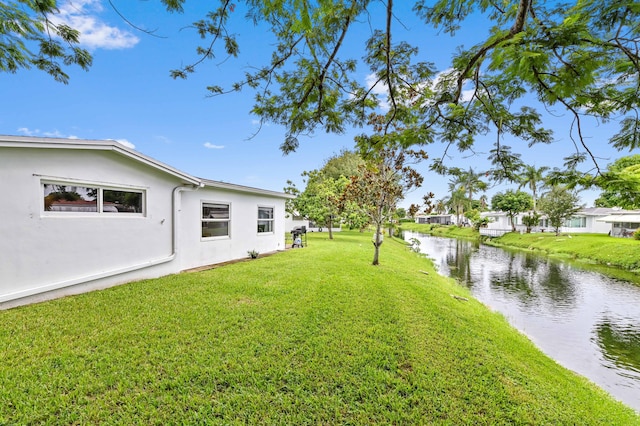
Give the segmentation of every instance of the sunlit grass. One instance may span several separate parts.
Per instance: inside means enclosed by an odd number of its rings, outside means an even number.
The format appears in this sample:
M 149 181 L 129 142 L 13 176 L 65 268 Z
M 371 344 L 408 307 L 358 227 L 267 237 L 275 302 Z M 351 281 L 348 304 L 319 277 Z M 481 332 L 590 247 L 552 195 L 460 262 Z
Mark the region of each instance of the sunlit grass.
M 558 236 L 552 233 L 542 233 L 528 234 L 510 233 L 492 241 L 496 244 L 542 251 L 551 254 L 561 254 L 577 259 L 587 259 L 601 264 L 614 266 L 629 270 L 640 270 L 640 241 L 628 238 L 616 238 L 601 234 L 562 234 Z
M 454 225 L 424 224 L 411 223 L 401 223 L 401 229 L 409 231 L 428 234 L 436 236 L 456 238 L 478 239 L 480 234 L 471 227 L 462 227 Z
M 640 241 L 630 238 L 616 238 L 603 234 L 562 234 L 557 236 L 553 233 L 522 233 L 516 232 L 506 234 L 498 238 L 492 238 L 484 241 L 486 244 L 535 250 L 552 255 L 596 263 L 620 268 L 626 270 L 640 272 Z M 403 223 L 401 229 L 438 236 L 456 238 L 480 239 L 478 232 L 469 227 L 445 226 L 426 224 Z
M 326 234 L 309 234 L 307 247 L 197 273 L 187 273 L 125 285 L 111 289 L 0 312 L 0 343 L 3 357 L 0 370 L 0 424 L 554 424 L 639 424 L 640 417 L 593 385 L 549 360 L 501 317 L 471 298 L 467 290 L 436 274 L 428 260 L 411 252 L 402 241 L 386 239 L 381 249 L 381 265 L 373 267 L 370 235 L 344 232 L 329 241 Z

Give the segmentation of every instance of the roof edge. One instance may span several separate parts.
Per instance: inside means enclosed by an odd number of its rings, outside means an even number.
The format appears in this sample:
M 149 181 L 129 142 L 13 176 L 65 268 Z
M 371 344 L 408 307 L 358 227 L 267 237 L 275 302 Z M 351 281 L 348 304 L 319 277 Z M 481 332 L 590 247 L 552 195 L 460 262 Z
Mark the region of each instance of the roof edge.
M 114 140 L 98 140 L 36 137 L 20 136 L 0 135 L 0 147 L 12 147 L 54 149 L 52 148 L 65 149 L 90 149 L 108 151 L 113 151 L 164 172 L 179 178 L 189 183 L 196 185 L 201 185 L 202 181 L 198 178 L 183 172 L 170 166 L 145 155 Z
M 202 183 L 207 187 L 209 187 L 247 193 L 264 195 L 273 197 L 282 198 L 293 199 L 297 197 L 295 195 L 289 194 L 282 192 L 258 188 L 246 186 L 224 182 L 205 179 L 201 179 Z

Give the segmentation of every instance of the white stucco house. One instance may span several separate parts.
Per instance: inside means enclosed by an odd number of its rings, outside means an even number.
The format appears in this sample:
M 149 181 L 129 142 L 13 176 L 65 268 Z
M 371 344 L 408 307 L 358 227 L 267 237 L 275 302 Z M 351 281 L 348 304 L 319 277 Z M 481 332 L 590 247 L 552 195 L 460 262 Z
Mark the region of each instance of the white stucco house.
M 606 225 L 610 230 L 609 235 L 616 237 L 631 238 L 638 229 L 640 229 L 640 210 L 627 210 L 617 209 L 607 216 L 597 219 L 599 222 L 606 223 Z
M 618 208 L 595 208 L 583 208 L 570 218 L 566 220 L 564 224 L 560 229 L 560 233 L 595 233 L 608 234 L 612 229 L 612 225 L 601 219 L 608 217 L 614 214 L 622 214 L 625 212 Z M 493 212 L 482 212 L 480 217 L 488 217 L 490 221 L 487 227 L 480 230 L 481 235 L 498 236 L 505 232 L 511 232 L 512 226 L 511 220 L 505 212 Z M 532 228 L 532 232 L 554 232 L 555 230 L 551 225 L 545 215 L 541 213 L 541 217 L 538 225 Z M 514 219 L 517 232 L 526 232 L 526 227 L 523 223 L 523 217 L 530 213 L 526 212 L 517 214 Z
M 590 208 L 584 208 L 580 210 L 572 217 L 565 221 L 564 225 L 560 228 L 560 232 L 565 233 L 593 233 L 606 234 L 610 231 L 611 227 L 598 219 L 600 219 L 609 215 L 614 211 L 619 210 L 614 208 L 592 207 Z M 554 231 L 547 218 L 543 216 L 539 228 L 550 232 Z
M 194 268 L 246 257 L 249 250 L 266 253 L 285 249 L 285 200 L 292 197 L 284 193 L 197 178 L 182 172 L 113 141 L 106 141 L 0 136 L 0 181 L 5 197 L 0 209 L 0 309 L 108 287 L 140 279 L 153 278 Z

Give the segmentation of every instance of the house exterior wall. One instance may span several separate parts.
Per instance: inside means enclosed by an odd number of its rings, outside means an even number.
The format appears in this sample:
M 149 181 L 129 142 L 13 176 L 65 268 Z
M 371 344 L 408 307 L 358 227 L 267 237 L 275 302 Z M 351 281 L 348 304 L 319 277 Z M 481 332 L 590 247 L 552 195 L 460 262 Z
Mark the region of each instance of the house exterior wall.
M 579 219 L 574 222 L 584 221 L 584 226 L 562 226 L 559 231 L 562 233 L 598 233 L 607 234 L 611 229 L 611 225 L 597 220 L 607 214 L 598 215 L 592 214 L 581 214 L 579 211 L 574 217 Z M 499 212 L 485 212 L 480 215 L 491 219 L 486 229 L 497 230 L 509 230 L 512 228 L 510 219 L 505 213 Z M 548 222 L 545 215 L 541 215 L 540 225 L 532 227 L 532 232 L 554 232 L 555 230 Z M 526 231 L 526 227 L 523 223 L 523 218 L 529 214 L 527 212 L 517 214 L 515 218 L 516 226 L 516 231 Z
M 0 309 L 81 293 L 146 278 L 154 278 L 188 269 L 246 257 L 248 249 L 264 253 L 285 249 L 284 194 L 225 184 L 223 189 L 203 184 L 201 180 L 178 172 L 131 151 L 110 147 L 108 142 L 95 149 L 88 141 L 72 144 L 46 143 L 47 147 L 0 143 L 0 187 L 5 195 L 0 209 Z M 99 204 L 90 211 L 81 211 L 86 206 L 77 204 L 74 211 L 64 212 L 45 205 L 45 185 L 64 185 L 142 193 L 143 213 L 119 213 L 105 200 L 103 214 Z M 201 234 L 201 201 L 228 202 L 231 206 L 230 238 L 202 239 Z M 273 232 L 258 233 L 258 206 L 274 208 Z
M 600 222 L 596 220 L 599 216 L 587 216 L 575 215 L 586 218 L 586 227 L 572 227 L 564 226 L 561 228 L 561 232 L 566 233 L 592 233 L 607 234 L 611 229 L 611 225 L 603 222 Z
M 436 224 L 449 225 L 455 223 L 455 219 L 453 215 L 423 215 L 415 217 L 415 223 L 420 224 Z
M 487 225 L 488 229 L 496 230 L 511 229 L 511 223 L 509 218 L 504 214 L 498 214 L 494 212 L 483 212 L 480 217 L 488 217 L 490 221 Z
M 285 200 L 281 198 L 257 194 L 250 194 L 229 190 L 209 187 L 205 187 L 193 192 L 184 192 L 182 199 L 182 208 L 180 214 L 180 220 L 181 228 L 179 244 L 180 249 L 178 257 L 182 270 L 248 257 L 247 251 L 253 250 L 264 253 L 285 249 Z M 230 223 L 228 236 L 203 238 L 201 225 L 202 211 L 202 203 L 217 203 L 230 204 Z M 258 207 L 273 207 L 274 217 L 273 232 L 258 233 Z
M 0 268 L 0 303 L 18 297 L 66 288 L 52 297 L 86 291 L 87 282 L 83 278 L 126 268 L 165 258 L 172 253 L 172 189 L 181 184 L 179 180 L 111 151 L 56 149 L 2 148 L 0 150 L 0 186 L 4 188 L 4 202 L 0 204 Z M 100 185 L 121 188 L 135 188 L 145 191 L 145 213 L 140 215 L 114 214 L 48 212 L 44 210 L 43 181 L 70 182 L 89 186 Z M 125 274 L 113 276 L 91 284 L 99 288 L 140 278 L 155 277 L 173 272 L 175 268 L 168 264 L 159 265 Z M 83 286 L 71 289 L 66 284 L 76 281 Z
M 295 228 L 304 226 L 308 230 L 310 223 L 308 219 L 305 219 L 300 216 L 295 216 L 290 213 L 286 213 L 285 222 L 285 232 L 290 233 Z
M 610 224 L 611 226 L 610 236 L 614 237 L 629 238 L 634 238 L 634 235 L 640 227 L 640 223 L 620 222 L 615 222 Z

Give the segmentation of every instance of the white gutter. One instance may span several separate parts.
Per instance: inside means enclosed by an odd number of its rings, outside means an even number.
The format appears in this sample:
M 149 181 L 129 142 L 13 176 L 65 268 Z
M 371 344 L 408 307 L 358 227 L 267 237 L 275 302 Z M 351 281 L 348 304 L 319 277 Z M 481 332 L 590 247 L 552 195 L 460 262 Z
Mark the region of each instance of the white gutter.
M 179 186 L 174 189 L 172 195 L 172 251 L 170 255 L 159 259 L 153 260 L 130 266 L 113 270 L 62 281 L 38 287 L 7 294 L 0 296 L 0 303 L 6 302 L 67 287 L 114 276 L 166 263 L 172 261 L 176 258 L 178 251 L 178 215 L 181 210 L 181 200 L 178 196 L 179 193 L 185 191 L 195 191 L 205 185 L 201 184 L 196 186 Z
M 264 195 L 272 197 L 293 199 L 297 196 L 290 194 L 281 192 L 246 186 L 211 180 L 205 179 L 201 179 L 202 183 L 206 186 L 215 188 L 228 190 L 246 193 Z
M 19 148 L 60 149 L 76 149 L 106 151 L 111 151 L 130 158 L 134 160 L 174 176 L 186 182 L 196 185 L 201 185 L 201 179 L 194 177 L 165 164 L 112 140 L 93 140 L 50 138 L 0 135 L 0 147 Z

